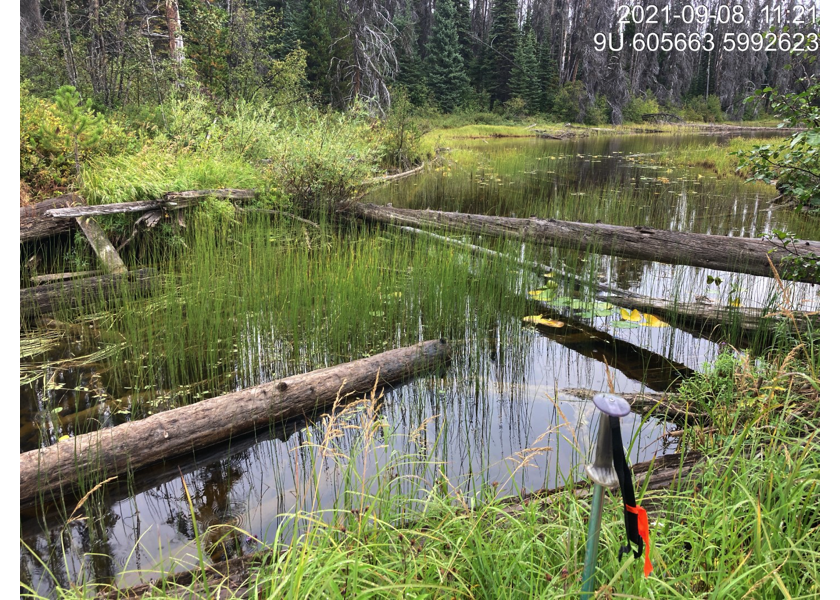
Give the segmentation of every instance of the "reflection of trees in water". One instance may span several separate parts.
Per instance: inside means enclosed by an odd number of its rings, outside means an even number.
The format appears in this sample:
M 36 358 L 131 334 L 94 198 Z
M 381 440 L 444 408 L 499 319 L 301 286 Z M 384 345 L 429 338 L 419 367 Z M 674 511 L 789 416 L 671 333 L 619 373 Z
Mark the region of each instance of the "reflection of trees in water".
M 50 528 L 40 534 L 21 538 L 29 549 L 21 548 L 21 583 L 31 587 L 43 595 L 53 594 L 57 588 L 68 589 L 80 580 L 104 584 L 114 584 L 117 572 L 112 545 L 115 527 L 121 518 L 111 510 L 102 508 L 103 502 L 94 502 L 92 498 L 85 506 L 83 517 L 66 524 Z
M 612 261 L 611 270 L 611 285 L 620 289 L 629 290 L 640 286 L 645 272 L 645 267 L 649 264 L 643 261 L 635 260 L 617 259 Z
M 166 523 L 188 539 L 194 540 L 201 534 L 204 550 L 213 561 L 220 560 L 227 556 L 240 554 L 248 537 L 232 528 L 241 527 L 245 509 L 247 505 L 245 501 L 237 500 L 233 494 L 235 487 L 248 471 L 243 465 L 248 453 L 242 452 L 198 470 L 184 479 L 187 483 L 195 519 L 199 532 L 195 531 L 188 501 L 183 490 L 177 501 L 177 507 L 166 519 Z

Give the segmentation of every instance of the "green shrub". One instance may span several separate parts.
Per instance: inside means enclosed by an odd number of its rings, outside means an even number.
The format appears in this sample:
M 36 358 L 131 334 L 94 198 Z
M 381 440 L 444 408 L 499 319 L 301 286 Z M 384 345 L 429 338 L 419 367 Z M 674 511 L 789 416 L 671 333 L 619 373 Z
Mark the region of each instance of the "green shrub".
M 624 121 L 628 123 L 639 123 L 643 122 L 642 116 L 646 114 L 652 114 L 662 112 L 662 111 L 656 99 L 649 89 L 644 96 L 639 96 L 632 98 L 630 102 L 624 107 L 623 112 Z
M 554 100 L 554 106 L 553 113 L 556 118 L 562 121 L 569 122 L 583 122 L 586 111 L 585 107 L 587 99 L 585 88 L 581 81 L 575 81 L 573 82 L 568 82 L 559 88 Z

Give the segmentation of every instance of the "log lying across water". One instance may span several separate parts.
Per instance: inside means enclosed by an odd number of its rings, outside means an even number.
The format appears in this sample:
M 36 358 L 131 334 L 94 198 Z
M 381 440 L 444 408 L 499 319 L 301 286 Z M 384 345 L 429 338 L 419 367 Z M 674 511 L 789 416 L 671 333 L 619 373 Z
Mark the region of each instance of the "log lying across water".
M 215 190 L 196 190 L 181 192 L 167 192 L 162 199 L 143 201 L 105 204 L 89 206 L 80 206 L 69 208 L 56 208 L 44 211 L 44 216 L 54 219 L 65 219 L 78 217 L 139 212 L 147 212 L 153 210 L 175 210 L 196 205 L 203 199 L 209 197 L 228 199 L 247 199 L 254 198 L 256 193 L 252 190 L 240 189 L 217 189 Z
M 405 226 L 399 226 L 400 230 L 419 236 L 429 237 L 450 245 L 462 248 L 478 255 L 488 256 L 511 262 L 539 273 L 559 272 L 564 278 L 573 279 L 583 290 L 590 286 L 595 290 L 594 299 L 612 304 L 631 310 L 635 309 L 662 318 L 683 329 L 710 339 L 716 340 L 720 338 L 721 326 L 735 325 L 742 332 L 753 333 L 767 328 L 780 318 L 780 314 L 773 314 L 764 309 L 744 307 L 720 306 L 712 306 L 698 302 L 694 303 L 676 302 L 647 297 L 593 282 L 587 282 L 571 276 L 561 270 L 533 261 L 526 260 L 428 231 Z M 801 327 L 806 327 L 808 320 L 818 327 L 820 316 L 797 311 L 787 313 Z
M 20 454 L 20 504 L 25 507 L 35 503 L 39 495 L 63 495 L 81 480 L 92 477 L 101 480 L 152 464 L 163 459 L 190 453 L 241 434 L 285 421 L 333 404 L 339 399 L 368 392 L 376 385 L 392 385 L 446 362 L 450 349 L 444 340 L 432 340 L 409 347 L 389 351 L 367 358 L 260 385 L 154 415 L 143 419 L 61 441 L 46 448 Z
M 141 269 L 126 274 L 104 275 L 37 286 L 20 290 L 20 318 L 24 319 L 51 314 L 62 307 L 72 309 L 82 307 L 102 300 L 107 303 L 117 298 L 121 286 L 128 286 L 132 294 L 146 294 L 151 291 L 153 283 L 158 280 L 157 270 L 153 269 Z
M 784 257 L 810 254 L 820 257 L 820 243 L 815 241 L 803 241 L 784 249 L 766 240 L 680 232 L 647 228 L 573 222 L 533 218 L 527 219 L 425 210 L 404 209 L 356 202 L 347 205 L 344 210 L 369 221 L 416 227 L 441 227 L 451 230 L 471 232 L 493 237 L 517 238 L 540 244 L 573 249 L 587 249 L 592 252 L 620 257 L 686 265 L 761 276 L 774 277 L 768 261 L 769 256 L 779 272 L 784 273 L 779 261 Z M 809 274 L 803 281 L 810 283 L 819 283 L 818 275 Z
M 204 198 L 213 197 L 234 200 L 250 199 L 256 197 L 253 189 L 213 189 L 211 190 L 194 190 L 179 192 L 168 192 L 160 199 L 144 201 L 117 203 L 88 206 L 82 197 L 77 194 L 69 194 L 20 208 L 20 241 L 25 242 L 40 239 L 73 229 L 76 225 L 74 218 L 137 212 L 147 212 L 157 210 L 175 210 L 196 205 Z

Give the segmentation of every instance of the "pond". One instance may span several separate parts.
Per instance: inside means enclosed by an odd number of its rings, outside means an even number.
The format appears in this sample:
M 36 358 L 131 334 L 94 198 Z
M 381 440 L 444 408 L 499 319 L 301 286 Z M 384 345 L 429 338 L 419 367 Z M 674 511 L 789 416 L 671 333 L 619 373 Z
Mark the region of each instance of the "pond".
M 587 304 L 577 284 L 508 262 L 474 255 L 434 240 L 365 224 L 338 227 L 324 220 L 318 229 L 261 215 L 220 226 L 196 222 L 183 234 L 181 243 L 151 259 L 165 276 L 149 298 L 124 294 L 116 308 L 84 315 L 60 314 L 21 331 L 21 453 L 99 427 L 108 427 L 208 397 L 430 339 L 446 337 L 454 351 L 449 367 L 410 381 L 331 420 L 301 420 L 234 440 L 228 445 L 157 465 L 97 489 L 79 509 L 70 499 L 21 513 L 21 582 L 47 595 L 58 586 L 94 582 L 130 585 L 196 566 L 197 537 L 210 559 L 255 551 L 276 539 L 290 541 L 292 514 L 314 509 L 324 521 L 335 518 L 330 509 L 358 507 L 360 494 L 384 489 L 413 507 L 434 485 L 479 500 L 581 480 L 595 421 L 593 405 L 566 391 L 572 389 L 625 392 L 674 390 L 680 378 L 714 360 L 726 345 L 676 328 L 628 326 L 618 307 Z M 364 200 L 406 207 L 646 226 L 753 238 L 784 226 L 805 239 L 819 239 L 818 223 L 771 207 L 772 188 L 733 178 L 718 179 L 710 169 L 668 165 L 670 153 L 719 141 L 705 136 L 638 135 L 564 140 L 458 140 L 438 164 L 423 174 L 376 189 Z M 462 240 L 563 269 L 582 279 L 659 298 L 757 306 L 778 302 L 783 293 L 771 279 L 468 238 Z M 672 424 L 633 414 L 622 421 L 633 463 L 673 451 Z M 819 310 L 819 286 L 788 284 L 783 294 L 800 308 Z M 533 298 L 554 300 L 562 328 L 533 327 L 522 319 L 545 310 Z

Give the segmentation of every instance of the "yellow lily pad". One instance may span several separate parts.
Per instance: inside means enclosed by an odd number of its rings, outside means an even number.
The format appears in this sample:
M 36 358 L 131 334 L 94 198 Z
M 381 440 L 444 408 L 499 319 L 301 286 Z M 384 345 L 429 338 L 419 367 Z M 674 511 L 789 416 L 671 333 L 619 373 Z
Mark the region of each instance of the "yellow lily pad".
M 537 289 L 539 290 L 528 291 L 529 295 L 536 300 L 541 301 L 550 301 L 554 296 L 554 291 L 547 289 Z
M 644 313 L 644 325 L 650 327 L 668 327 L 669 324 L 661 320 L 655 316 L 650 314 Z
M 523 318 L 523 322 L 529 323 L 537 325 L 555 328 L 560 328 L 565 326 L 565 323 L 557 320 L 544 318 L 542 315 L 534 315 L 532 316 L 527 316 Z
M 642 314 L 636 309 L 630 312 L 622 308 L 620 311 L 621 319 L 633 322 L 638 322 L 643 320 Z

